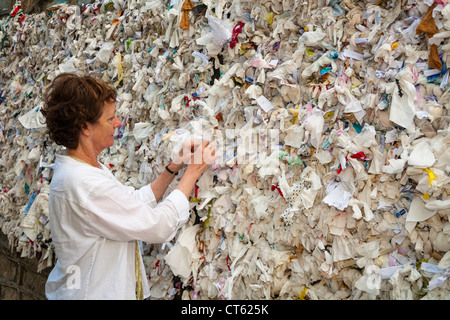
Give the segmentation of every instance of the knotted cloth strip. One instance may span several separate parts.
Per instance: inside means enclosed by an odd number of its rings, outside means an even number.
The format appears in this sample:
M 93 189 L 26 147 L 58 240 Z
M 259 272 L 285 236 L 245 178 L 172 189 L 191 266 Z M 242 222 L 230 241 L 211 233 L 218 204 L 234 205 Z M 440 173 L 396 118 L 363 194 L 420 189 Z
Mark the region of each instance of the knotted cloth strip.
M 188 30 L 190 26 L 189 23 L 189 11 L 191 11 L 194 7 L 194 6 L 191 0 L 185 0 L 181 9 L 183 13 L 182 16 L 180 23 L 180 28 L 184 30 Z

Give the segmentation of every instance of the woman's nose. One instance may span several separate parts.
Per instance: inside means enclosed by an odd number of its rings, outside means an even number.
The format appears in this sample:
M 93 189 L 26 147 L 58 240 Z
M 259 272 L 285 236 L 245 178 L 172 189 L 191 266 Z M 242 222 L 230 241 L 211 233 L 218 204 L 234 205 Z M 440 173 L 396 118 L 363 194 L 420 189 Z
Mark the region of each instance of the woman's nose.
M 121 125 L 121 121 L 119 120 L 117 116 L 115 116 L 113 123 L 114 128 L 122 126 Z

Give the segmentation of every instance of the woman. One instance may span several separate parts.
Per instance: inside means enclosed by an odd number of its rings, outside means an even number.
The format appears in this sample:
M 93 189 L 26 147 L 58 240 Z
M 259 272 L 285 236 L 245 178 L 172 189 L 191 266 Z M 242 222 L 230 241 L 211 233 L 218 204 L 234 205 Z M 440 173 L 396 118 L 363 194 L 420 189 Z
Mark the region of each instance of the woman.
M 152 183 L 137 190 L 132 187 L 122 185 L 104 165 L 98 162 L 97 157 L 104 149 L 112 146 L 115 130 L 121 123 L 115 114 L 116 91 L 103 82 L 89 76 L 80 76 L 65 73 L 57 76 L 45 92 L 43 113 L 45 117 L 49 135 L 54 142 L 65 147 L 65 152 L 56 155 L 55 168 L 50 187 L 49 202 L 50 226 L 58 260 L 46 283 L 46 294 L 48 299 L 141 299 L 149 296 L 149 290 L 137 240 L 154 243 L 161 243 L 171 240 L 179 229 L 189 218 L 188 199 L 196 181 L 216 157 L 215 150 L 208 141 L 185 148 L 180 153 L 180 158 L 168 165 L 161 175 Z M 180 159 L 196 159 L 189 163 L 177 187 L 163 201 L 159 202 L 177 172 L 184 164 Z

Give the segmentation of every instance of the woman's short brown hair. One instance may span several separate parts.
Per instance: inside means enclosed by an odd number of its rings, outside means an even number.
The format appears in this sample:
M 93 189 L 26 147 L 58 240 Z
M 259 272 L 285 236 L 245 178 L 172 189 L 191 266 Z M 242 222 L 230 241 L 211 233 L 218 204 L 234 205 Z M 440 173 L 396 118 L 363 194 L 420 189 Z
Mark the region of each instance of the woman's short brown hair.
M 40 109 L 46 120 L 47 132 L 52 140 L 59 145 L 62 145 L 69 149 L 74 149 L 78 147 L 79 141 L 79 135 L 82 129 L 86 129 L 86 122 L 94 123 L 98 120 L 102 113 L 105 102 L 115 102 L 117 95 L 115 90 L 102 81 L 89 75 L 81 76 L 69 73 L 62 73 L 55 77 L 53 81 L 44 94 L 44 108 Z

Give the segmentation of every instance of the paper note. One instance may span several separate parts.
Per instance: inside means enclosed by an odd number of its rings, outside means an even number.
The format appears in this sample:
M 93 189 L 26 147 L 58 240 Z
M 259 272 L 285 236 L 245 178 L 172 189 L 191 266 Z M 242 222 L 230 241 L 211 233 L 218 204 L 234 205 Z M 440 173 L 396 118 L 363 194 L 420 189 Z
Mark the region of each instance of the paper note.
M 328 193 L 328 195 L 322 201 L 330 206 L 333 206 L 340 210 L 344 210 L 349 205 L 349 201 L 352 195 L 343 188 L 341 183 L 340 183 L 335 186 L 330 186 L 330 188 L 327 188 L 327 192 L 334 187 L 334 189 Z
M 256 100 L 259 106 L 266 112 L 267 112 L 273 109 L 274 107 L 269 100 L 265 97 L 261 95 Z
M 391 278 L 391 277 L 395 272 L 395 271 L 404 267 L 404 265 L 397 265 L 399 266 L 395 266 L 383 268 L 379 271 L 381 271 L 381 279 L 387 279 Z
M 435 274 L 436 273 L 443 273 L 447 270 L 439 269 L 438 265 L 433 264 L 424 262 L 422 262 L 421 265 L 421 270 L 425 271 L 426 272 Z
M 343 55 L 345 57 L 351 58 L 357 60 L 363 60 L 364 58 L 363 54 L 353 51 L 349 50 L 345 49 L 347 50 L 344 50 Z

